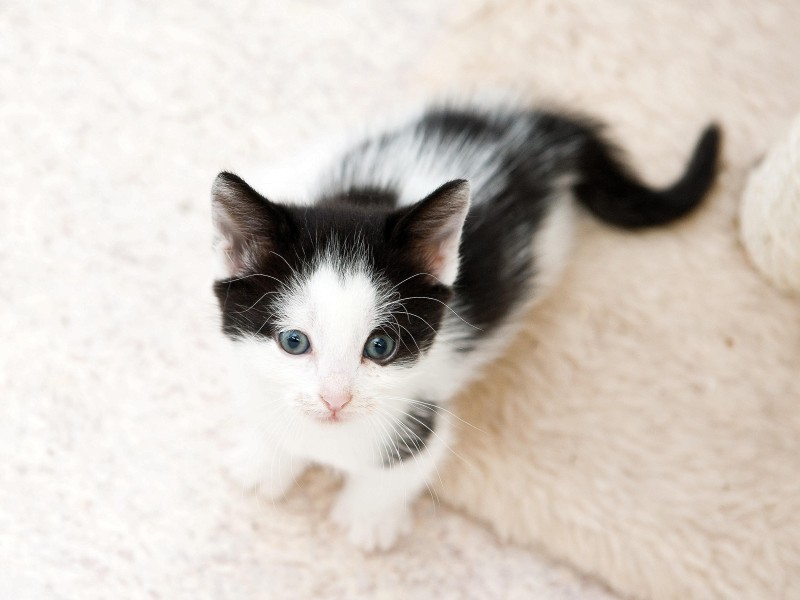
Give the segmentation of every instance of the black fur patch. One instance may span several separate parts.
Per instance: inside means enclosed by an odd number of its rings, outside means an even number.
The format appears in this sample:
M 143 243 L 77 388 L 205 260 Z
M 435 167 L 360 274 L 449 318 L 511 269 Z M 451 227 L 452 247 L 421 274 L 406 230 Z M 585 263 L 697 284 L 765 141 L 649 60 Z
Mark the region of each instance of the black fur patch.
M 377 281 L 392 289 L 391 321 L 381 332 L 391 333 L 397 340 L 398 348 L 392 364 L 411 364 L 430 347 L 441 324 L 445 306 L 451 298 L 451 290 L 428 277 L 418 276 L 421 270 L 414 252 L 405 250 L 396 243 L 398 221 L 404 213 L 374 207 L 368 210 L 352 205 L 349 195 L 340 203 L 331 198 L 323 205 L 311 207 L 284 206 L 271 203 L 250 189 L 244 202 L 268 203 L 270 207 L 270 224 L 263 224 L 267 239 L 256 246 L 255 260 L 246 273 L 214 283 L 214 290 L 221 308 L 223 331 L 229 336 L 255 335 L 273 338 L 279 333 L 276 320 L 281 294 L 297 276 L 307 275 L 313 270 L 320 256 L 333 252 L 337 257 L 335 262 L 345 273 L 350 265 L 358 264 L 366 260 Z
M 459 350 L 468 351 L 475 346 L 471 341 L 492 330 L 521 302 L 533 294 L 537 267 L 532 252 L 532 242 L 552 202 L 557 201 L 555 185 L 564 175 L 572 179 L 574 196 L 593 213 L 608 223 L 627 228 L 636 228 L 665 224 L 688 213 L 701 201 L 714 179 L 720 136 L 717 126 L 710 126 L 703 133 L 684 174 L 673 186 L 661 191 L 653 190 L 640 182 L 621 158 L 621 152 L 603 137 L 601 125 L 585 117 L 534 111 L 490 113 L 468 110 L 435 109 L 428 112 L 416 126 L 419 133 L 428 137 L 431 143 L 444 147 L 447 142 L 480 144 L 497 143 L 514 127 L 528 134 L 518 143 L 498 152 L 498 177 L 503 177 L 504 186 L 489 197 L 474 196 L 471 209 L 465 224 L 461 247 L 461 267 L 454 289 L 453 305 L 459 316 L 474 327 L 462 327 L 463 337 Z M 473 174 L 463 173 L 468 180 Z
M 428 402 L 414 404 L 398 424 L 395 424 L 393 434 L 385 446 L 385 452 L 383 458 L 384 467 L 390 468 L 409 459 L 425 451 L 428 440 L 434 433 L 436 424 L 437 406 Z
M 374 145 L 358 145 L 343 158 L 341 181 L 333 180 L 331 190 L 314 207 L 275 206 L 250 189 L 247 201 L 260 208 L 245 213 L 250 231 L 261 231 L 265 239 L 253 244 L 255 259 L 244 274 L 215 284 L 226 335 L 276 335 L 275 302 L 294 273 L 306 274 L 320 254 L 337 247 L 341 266 L 366 258 L 377 279 L 388 283 L 397 297 L 392 307 L 393 322 L 387 329 L 399 338 L 398 363 L 410 363 L 430 347 L 446 316 L 459 332 L 458 350 L 468 352 L 479 345 L 480 338 L 497 327 L 514 308 L 535 293 L 537 267 L 531 245 L 553 201 L 559 201 L 555 193 L 557 182 L 572 181 L 572 192 L 591 212 L 611 224 L 631 228 L 659 225 L 682 216 L 698 204 L 714 180 L 720 133 L 714 125 L 705 131 L 683 176 L 672 187 L 656 191 L 643 184 L 621 160 L 619 151 L 603 137 L 600 126 L 586 118 L 555 113 L 531 111 L 488 112 L 441 108 L 428 111 L 419 121 L 379 137 Z M 460 272 L 452 290 L 423 275 L 418 250 L 401 243 L 404 237 L 396 232 L 405 208 L 396 209 L 399 192 L 383 183 L 348 185 L 347 172 L 353 172 L 365 155 L 384 148 L 390 164 L 392 137 L 411 133 L 440 152 L 468 152 L 469 148 L 493 147 L 497 184 L 476 192 L 462 232 Z M 241 191 L 246 185 L 236 175 L 222 174 L 223 182 Z M 469 180 L 477 175 L 467 168 L 459 176 Z M 253 214 L 269 223 L 253 223 Z

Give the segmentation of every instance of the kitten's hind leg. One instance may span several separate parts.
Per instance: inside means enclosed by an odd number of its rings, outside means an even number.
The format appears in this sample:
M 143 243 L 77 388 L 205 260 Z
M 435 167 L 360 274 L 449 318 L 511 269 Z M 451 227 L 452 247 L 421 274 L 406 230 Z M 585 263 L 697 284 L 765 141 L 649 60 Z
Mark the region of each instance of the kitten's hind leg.
M 236 483 L 248 491 L 256 492 L 267 499 L 274 500 L 282 499 L 307 465 L 305 461 L 289 454 L 281 448 L 262 439 L 253 432 L 249 432 L 237 441 L 236 445 L 229 454 L 227 462 L 227 472 Z

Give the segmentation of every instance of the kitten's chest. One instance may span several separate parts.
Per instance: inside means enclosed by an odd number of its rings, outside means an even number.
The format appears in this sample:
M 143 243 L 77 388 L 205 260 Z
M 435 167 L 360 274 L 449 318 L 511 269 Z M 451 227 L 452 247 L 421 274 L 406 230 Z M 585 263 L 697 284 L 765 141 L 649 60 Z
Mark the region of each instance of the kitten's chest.
M 361 423 L 319 423 L 306 423 L 287 440 L 288 451 L 295 455 L 320 464 L 351 472 L 376 468 L 382 464 L 381 455 L 381 436 L 373 429 Z

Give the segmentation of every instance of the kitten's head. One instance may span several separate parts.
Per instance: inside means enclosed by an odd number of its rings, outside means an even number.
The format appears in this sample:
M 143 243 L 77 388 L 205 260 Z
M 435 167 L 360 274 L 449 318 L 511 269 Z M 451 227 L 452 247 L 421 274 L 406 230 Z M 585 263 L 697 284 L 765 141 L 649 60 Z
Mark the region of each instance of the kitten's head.
M 224 333 L 237 344 L 240 359 L 263 388 L 264 401 L 299 410 L 312 418 L 324 421 L 350 420 L 373 412 L 381 403 L 396 401 L 436 337 L 457 275 L 461 232 L 469 205 L 469 185 L 464 179 L 447 183 L 414 205 L 394 209 L 394 196 L 374 189 L 323 200 L 312 207 L 271 203 L 234 174 L 223 173 L 216 178 L 212 194 L 219 274 L 214 289 L 221 308 Z

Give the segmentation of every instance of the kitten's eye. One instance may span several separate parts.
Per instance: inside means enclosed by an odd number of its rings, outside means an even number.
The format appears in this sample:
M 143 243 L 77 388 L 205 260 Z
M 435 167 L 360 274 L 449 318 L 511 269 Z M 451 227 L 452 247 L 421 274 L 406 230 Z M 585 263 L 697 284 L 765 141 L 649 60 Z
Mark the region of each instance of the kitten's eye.
M 307 336 L 303 333 L 297 330 L 290 330 L 279 333 L 278 340 L 282 348 L 288 353 L 294 355 L 299 355 L 307 352 L 310 348 L 310 342 Z
M 394 353 L 396 345 L 395 340 L 386 335 L 377 335 L 370 338 L 365 345 L 364 350 L 364 355 L 373 360 L 381 362 L 390 358 Z

